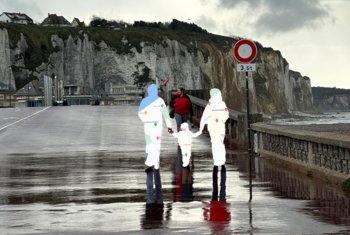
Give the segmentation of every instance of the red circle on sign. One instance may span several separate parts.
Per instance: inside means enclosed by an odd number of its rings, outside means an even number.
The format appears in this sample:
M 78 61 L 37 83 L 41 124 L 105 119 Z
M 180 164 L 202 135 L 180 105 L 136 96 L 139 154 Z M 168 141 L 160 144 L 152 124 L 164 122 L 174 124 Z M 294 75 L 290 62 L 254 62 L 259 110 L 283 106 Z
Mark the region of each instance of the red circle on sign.
M 235 43 L 235 44 L 233 48 L 233 52 L 235 57 L 239 62 L 244 63 L 248 63 L 255 59 L 255 58 L 257 54 L 257 49 L 256 45 L 253 41 L 246 39 L 242 39 Z M 241 48 L 249 46 L 247 47 L 249 47 L 251 51 L 247 52 L 249 53 L 248 56 L 244 57 L 239 53 Z

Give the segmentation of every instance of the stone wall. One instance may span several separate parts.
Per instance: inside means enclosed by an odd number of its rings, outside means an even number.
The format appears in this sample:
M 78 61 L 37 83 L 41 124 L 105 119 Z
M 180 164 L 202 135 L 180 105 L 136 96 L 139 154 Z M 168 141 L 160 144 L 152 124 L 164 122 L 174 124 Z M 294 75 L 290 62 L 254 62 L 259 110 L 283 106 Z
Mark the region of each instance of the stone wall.
M 252 130 L 258 134 L 258 153 L 265 155 L 276 156 L 283 159 L 302 166 L 304 166 L 308 169 L 312 169 L 342 178 L 348 178 L 350 175 L 350 136 L 332 133 L 308 131 L 292 129 L 260 123 L 252 124 Z

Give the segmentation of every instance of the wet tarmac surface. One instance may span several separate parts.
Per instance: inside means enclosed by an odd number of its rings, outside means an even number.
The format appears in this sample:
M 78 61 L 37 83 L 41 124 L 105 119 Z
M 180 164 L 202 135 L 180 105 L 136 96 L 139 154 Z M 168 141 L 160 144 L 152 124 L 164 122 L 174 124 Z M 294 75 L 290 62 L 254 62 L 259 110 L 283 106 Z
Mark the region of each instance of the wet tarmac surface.
M 161 158 L 161 174 L 163 204 L 146 205 L 146 177 L 143 153 L 143 137 L 137 117 L 130 117 L 128 121 L 130 126 L 121 120 L 124 116 L 131 116 L 134 107 L 89 107 L 68 107 L 68 110 L 50 108 L 34 116 L 0 131 L 1 148 L 7 151 L 0 151 L 0 234 L 336 234 L 350 234 L 350 200 L 339 191 L 326 185 L 284 168 L 276 166 L 273 162 L 257 158 L 252 159 L 252 188 L 249 184 L 249 157 L 241 153 L 231 152 L 227 153 L 225 201 L 212 201 L 213 187 L 212 174 L 213 170 L 209 139 L 204 136 L 194 142 L 193 160 L 188 168 L 182 168 L 181 159 L 177 154 L 176 141 L 164 135 Z M 118 130 L 135 131 L 134 135 L 119 135 Z M 72 145 L 62 148 L 61 143 L 79 142 L 79 146 Z M 77 127 L 78 117 L 85 117 L 85 124 Z M 51 146 L 45 148 L 45 139 L 50 138 Z M 90 140 L 87 150 L 83 151 L 84 142 Z M 79 136 L 82 140 L 66 140 L 65 137 L 76 138 Z M 31 142 L 18 145 L 27 138 Z M 101 122 L 97 126 L 90 118 Z M 16 140 L 16 135 L 20 141 L 13 143 L 9 140 Z M 49 127 L 50 121 L 57 124 Z M 219 168 L 219 190 L 221 176 Z M 42 125 L 48 128 L 43 130 Z M 248 203 L 251 195 L 252 201 Z

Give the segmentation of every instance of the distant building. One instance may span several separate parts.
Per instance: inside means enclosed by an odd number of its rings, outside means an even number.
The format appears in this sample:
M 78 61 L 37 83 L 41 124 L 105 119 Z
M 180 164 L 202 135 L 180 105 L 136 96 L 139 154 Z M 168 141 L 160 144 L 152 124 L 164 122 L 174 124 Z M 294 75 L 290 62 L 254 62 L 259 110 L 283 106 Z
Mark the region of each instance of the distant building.
M 42 23 L 40 24 L 43 26 L 71 26 L 70 22 L 62 16 L 58 16 L 55 14 L 48 14 L 48 17 L 44 19 Z
M 120 104 L 127 104 L 138 103 L 141 101 L 142 97 L 142 90 L 137 88 L 137 86 L 133 85 L 124 85 L 120 86 L 120 85 L 109 84 L 109 97 L 113 98 L 113 104 L 117 105 Z
M 77 85 L 67 84 L 63 86 L 64 88 L 64 92 L 63 99 L 68 102 L 66 103 L 69 105 L 88 105 L 92 96 L 90 95 L 84 95 L 82 91 L 83 91 L 83 87 Z
M 10 91 L 9 87 L 11 87 L 7 84 L 4 84 L 4 83 L 0 81 L 0 107 L 5 107 L 14 106 L 15 103 L 14 90 L 11 89 Z
M 23 13 L 15 13 L 3 12 L 0 16 L 0 22 L 10 23 L 27 24 L 33 24 L 33 20 L 30 17 Z
M 74 18 L 72 21 L 71 26 L 74 27 L 85 27 L 85 23 L 80 21 L 78 18 Z
M 44 95 L 43 91 L 39 88 L 39 84 L 37 80 L 35 80 L 28 83 L 23 87 L 16 92 L 14 96 L 17 102 L 16 103 L 16 107 L 29 107 L 44 106 Z

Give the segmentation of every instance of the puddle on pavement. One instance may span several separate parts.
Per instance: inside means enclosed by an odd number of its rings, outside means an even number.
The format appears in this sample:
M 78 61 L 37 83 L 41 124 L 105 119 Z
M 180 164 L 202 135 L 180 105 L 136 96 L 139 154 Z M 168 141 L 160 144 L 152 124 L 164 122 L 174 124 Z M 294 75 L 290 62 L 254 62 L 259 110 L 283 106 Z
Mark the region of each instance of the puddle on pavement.
M 345 231 L 350 227 L 350 200 L 340 192 L 311 180 L 304 176 L 276 166 L 265 160 L 255 158 L 252 162 L 252 203 L 247 203 L 249 198 L 249 157 L 237 154 L 227 154 L 227 171 L 226 184 L 222 184 L 222 169 L 218 168 L 218 187 L 216 191 L 212 181 L 213 167 L 210 153 L 195 152 L 189 168 L 182 168 L 180 159 L 176 153 L 163 155 L 161 159 L 161 176 L 163 204 L 159 205 L 155 204 L 146 205 L 146 178 L 143 153 L 122 153 L 101 152 L 97 153 L 80 153 L 68 155 L 8 155 L 0 157 L 0 231 L 8 233 L 61 231 L 110 232 L 134 232 L 151 229 L 165 233 L 214 233 L 219 232 L 223 234 L 238 233 L 248 233 L 252 234 L 295 231 L 293 221 L 303 220 L 306 224 L 300 226 L 300 231 L 321 233 Z

